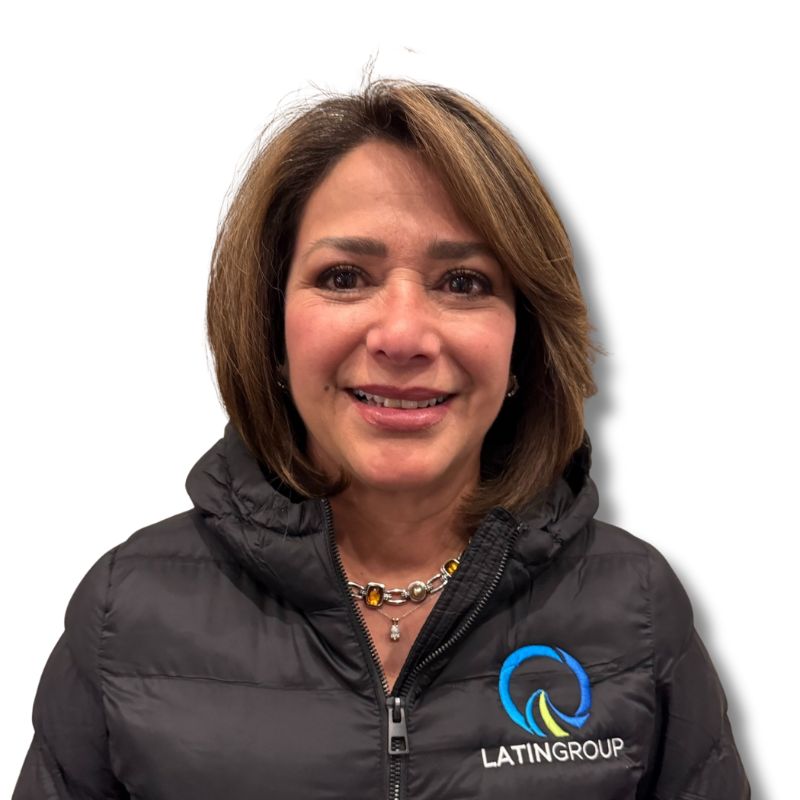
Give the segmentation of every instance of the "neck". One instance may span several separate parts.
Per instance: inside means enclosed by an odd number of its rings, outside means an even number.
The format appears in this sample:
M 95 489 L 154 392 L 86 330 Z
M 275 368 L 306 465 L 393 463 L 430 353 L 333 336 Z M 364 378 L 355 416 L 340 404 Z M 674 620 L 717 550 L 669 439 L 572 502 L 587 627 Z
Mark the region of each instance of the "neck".
M 359 582 L 374 581 L 403 585 L 417 579 L 428 580 L 447 559 L 458 555 L 466 546 L 468 535 L 459 522 L 457 511 L 465 491 L 420 496 L 399 492 L 388 493 L 351 485 L 347 490 L 330 499 L 334 517 L 336 540 L 349 578 Z

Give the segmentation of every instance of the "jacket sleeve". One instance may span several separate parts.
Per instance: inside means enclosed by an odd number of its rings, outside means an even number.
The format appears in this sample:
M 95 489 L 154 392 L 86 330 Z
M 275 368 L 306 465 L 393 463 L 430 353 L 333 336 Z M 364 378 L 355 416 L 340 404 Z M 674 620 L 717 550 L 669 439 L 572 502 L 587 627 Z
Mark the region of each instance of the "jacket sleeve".
M 690 602 L 677 577 L 661 554 L 650 547 L 650 580 L 654 653 L 654 674 L 657 709 L 657 723 L 649 767 L 639 797 L 649 800 L 749 800 L 750 787 L 737 751 L 727 715 L 727 701 L 717 674 L 707 652 L 694 627 Z
M 100 559 L 81 582 L 69 603 L 65 620 L 65 630 L 48 659 L 38 687 L 33 710 L 34 735 L 11 800 L 127 800 L 128 794 L 115 777 L 111 768 L 98 665 L 114 550 Z

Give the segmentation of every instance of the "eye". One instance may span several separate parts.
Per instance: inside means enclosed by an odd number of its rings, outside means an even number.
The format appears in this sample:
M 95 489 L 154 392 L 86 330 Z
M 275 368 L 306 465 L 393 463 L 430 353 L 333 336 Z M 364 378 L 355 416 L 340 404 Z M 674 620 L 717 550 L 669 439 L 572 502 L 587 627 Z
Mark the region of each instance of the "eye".
M 362 271 L 351 265 L 338 265 L 325 270 L 319 277 L 317 281 L 317 286 L 321 288 L 337 292 L 344 291 L 351 291 L 358 288 L 359 279 L 363 279 Z
M 478 296 L 492 293 L 492 286 L 490 280 L 484 275 L 475 271 L 461 268 L 448 273 L 445 277 L 443 284 L 444 289 L 451 293 L 472 296 Z

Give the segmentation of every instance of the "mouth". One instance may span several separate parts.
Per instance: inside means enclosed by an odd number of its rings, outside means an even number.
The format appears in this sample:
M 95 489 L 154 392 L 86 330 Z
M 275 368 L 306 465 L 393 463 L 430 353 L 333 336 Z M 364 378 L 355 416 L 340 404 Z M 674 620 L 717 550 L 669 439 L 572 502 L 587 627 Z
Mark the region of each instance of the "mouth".
M 453 395 L 447 393 L 427 398 L 415 399 L 411 399 L 396 397 L 388 397 L 376 394 L 369 393 L 359 389 L 348 389 L 349 393 L 359 402 L 367 405 L 379 407 L 399 409 L 418 409 L 432 407 L 443 404 L 449 400 Z

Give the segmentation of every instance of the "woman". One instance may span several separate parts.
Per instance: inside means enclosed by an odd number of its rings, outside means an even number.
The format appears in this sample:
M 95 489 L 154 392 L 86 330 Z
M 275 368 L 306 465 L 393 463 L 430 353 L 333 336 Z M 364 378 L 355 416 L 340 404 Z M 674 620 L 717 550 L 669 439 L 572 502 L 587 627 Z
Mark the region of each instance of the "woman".
M 80 585 L 68 608 L 65 631 L 44 671 L 34 710 L 35 736 L 14 796 L 18 798 L 214 798 L 431 797 L 746 798 L 750 791 L 728 725 L 724 695 L 705 650 L 693 630 L 690 603 L 659 552 L 632 535 L 593 518 L 599 500 L 589 473 L 590 443 L 583 429 L 583 400 L 594 392 L 588 320 L 561 220 L 515 141 L 484 109 L 453 90 L 380 80 L 357 95 L 327 99 L 289 118 L 255 158 L 218 233 L 209 288 L 208 328 L 221 394 L 230 419 L 223 438 L 194 465 L 186 484 L 195 508 L 145 528 L 101 558 Z

